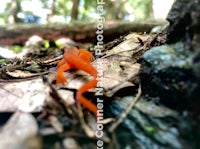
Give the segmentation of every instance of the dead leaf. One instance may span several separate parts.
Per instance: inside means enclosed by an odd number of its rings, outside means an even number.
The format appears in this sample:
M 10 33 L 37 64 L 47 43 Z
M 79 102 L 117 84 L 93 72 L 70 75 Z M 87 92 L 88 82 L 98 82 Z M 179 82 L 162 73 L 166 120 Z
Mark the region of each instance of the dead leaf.
M 16 111 L 20 109 L 20 110 L 30 112 L 41 110 L 44 103 L 44 100 L 48 97 L 49 93 L 49 89 L 43 82 L 41 78 L 36 79 L 22 82 L 2 83 L 1 82 L 0 89 L 0 98 L 1 96 L 0 103 L 0 111 Z
M 26 71 L 16 70 L 11 72 L 9 71 L 8 71 L 5 73 L 12 77 L 21 79 L 24 78 L 28 78 L 38 76 L 40 76 L 48 73 L 49 72 L 39 73 L 32 73 L 28 71 Z

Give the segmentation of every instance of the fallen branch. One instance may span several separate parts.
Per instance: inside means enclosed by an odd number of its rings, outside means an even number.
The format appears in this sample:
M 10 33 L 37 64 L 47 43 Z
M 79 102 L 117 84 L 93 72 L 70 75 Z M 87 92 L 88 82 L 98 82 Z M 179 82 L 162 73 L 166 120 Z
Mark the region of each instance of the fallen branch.
M 133 107 L 139 99 L 141 95 L 141 84 L 140 84 L 138 89 L 138 93 L 137 93 L 135 98 L 130 104 L 127 109 L 126 108 L 115 123 L 112 124 L 114 125 L 111 125 L 110 129 L 109 127 L 109 132 L 112 133 L 121 123 L 126 117 L 129 113 Z

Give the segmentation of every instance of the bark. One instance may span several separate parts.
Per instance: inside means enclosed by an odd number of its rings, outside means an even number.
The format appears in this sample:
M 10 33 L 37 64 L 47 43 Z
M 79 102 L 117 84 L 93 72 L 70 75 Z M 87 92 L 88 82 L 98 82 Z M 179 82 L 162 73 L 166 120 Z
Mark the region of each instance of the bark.
M 17 0 L 12 0 L 10 6 L 11 4 L 10 9 L 10 13 L 8 18 L 9 24 L 13 24 L 16 23 L 16 18 L 17 14 L 16 16 L 18 4 Z
M 78 8 L 80 0 L 73 0 L 73 4 L 72 8 L 71 19 L 73 20 L 77 20 L 78 18 Z
M 55 14 L 55 4 L 56 0 L 52 0 L 52 2 L 49 9 L 50 13 L 49 13 L 47 18 L 48 22 L 48 23 L 52 23 L 54 21 L 52 20 Z

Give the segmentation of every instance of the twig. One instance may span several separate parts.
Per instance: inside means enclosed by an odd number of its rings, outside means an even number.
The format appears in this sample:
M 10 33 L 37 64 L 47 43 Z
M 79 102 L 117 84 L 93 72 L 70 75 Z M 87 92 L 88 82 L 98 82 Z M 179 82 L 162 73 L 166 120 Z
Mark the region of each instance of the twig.
M 82 109 L 80 103 L 77 103 L 78 111 L 78 117 L 79 115 L 80 122 L 85 132 L 89 138 L 91 138 L 95 137 L 95 133 L 94 132 L 86 123 L 84 119 Z
M 138 89 L 138 93 L 137 93 L 135 98 L 130 104 L 127 109 L 126 108 L 120 116 L 118 120 L 112 125 L 111 126 L 109 129 L 109 132 L 112 133 L 121 123 L 126 117 L 136 103 L 140 97 L 141 95 L 141 84 L 140 84 Z
M 65 114 L 66 115 L 74 116 L 72 115 L 74 114 L 70 111 L 73 111 L 72 107 L 65 104 L 64 101 L 57 91 L 55 87 L 48 81 L 47 77 L 43 75 L 43 77 L 42 75 L 43 82 L 47 84 L 51 90 L 50 95 L 53 99 L 53 100 L 62 110 Z

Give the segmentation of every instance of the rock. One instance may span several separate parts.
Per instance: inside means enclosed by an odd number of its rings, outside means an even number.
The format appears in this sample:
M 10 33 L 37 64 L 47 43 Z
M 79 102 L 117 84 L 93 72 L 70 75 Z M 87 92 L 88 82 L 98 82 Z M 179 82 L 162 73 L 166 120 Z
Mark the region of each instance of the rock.
M 16 112 L 8 121 L 2 129 L 0 134 L 0 138 L 4 138 L 2 139 L 0 139 L 0 148 L 3 149 L 41 149 L 41 142 L 39 138 L 37 137 L 38 127 L 36 121 L 32 115 L 27 113 L 21 112 Z
M 185 142 L 181 142 L 179 130 L 173 126 L 171 121 L 169 121 L 173 116 L 173 121 L 178 123 L 179 121 L 177 120 L 179 117 L 176 112 L 162 106 L 155 105 L 155 103 L 147 101 L 141 97 L 136 104 L 129 113 L 129 115 L 125 118 L 120 126 L 116 130 L 118 144 L 120 144 L 122 148 L 135 148 L 137 145 L 137 148 L 141 149 L 141 148 L 145 149 L 152 148 L 159 148 L 166 149 L 164 148 L 180 149 L 184 147 Z M 111 112 L 117 116 L 118 118 L 122 111 L 122 110 L 126 109 L 133 100 L 136 100 L 131 96 L 126 96 L 128 97 L 123 97 L 119 100 L 113 100 L 111 105 L 112 107 Z
M 175 108 L 180 110 L 184 110 L 186 109 L 191 111 L 194 113 L 200 113 L 198 106 L 200 104 L 199 97 L 200 97 L 199 80 L 200 76 L 199 71 L 199 61 L 195 62 L 194 59 L 199 54 L 198 49 L 191 51 L 187 45 L 183 43 L 179 42 L 179 43 L 168 45 L 164 45 L 159 47 L 155 47 L 146 52 L 143 56 L 144 64 L 141 73 L 143 92 L 148 94 L 154 97 L 160 97 L 160 101 L 161 101 L 166 105 L 172 108 Z
M 34 36 L 31 36 L 25 44 L 27 46 L 33 45 L 37 45 L 41 44 L 44 39 L 41 37 L 36 35 L 32 35 Z
M 191 69 L 192 67 L 193 55 L 189 55 L 189 52 L 185 51 L 184 44 L 182 43 L 176 43 L 178 44 L 159 46 L 160 47 L 155 47 L 148 51 L 143 55 L 144 60 L 149 63 L 153 68 L 154 66 L 154 71 L 157 72 L 166 68 L 170 67 L 174 67 L 182 69 Z
M 7 49 L 9 48 L 0 47 L 0 59 L 9 59 L 14 58 L 18 55 L 15 53 L 14 52 L 14 51 Z
M 63 141 L 63 145 L 65 149 L 81 149 L 81 148 L 76 141 L 72 138 L 65 138 Z

